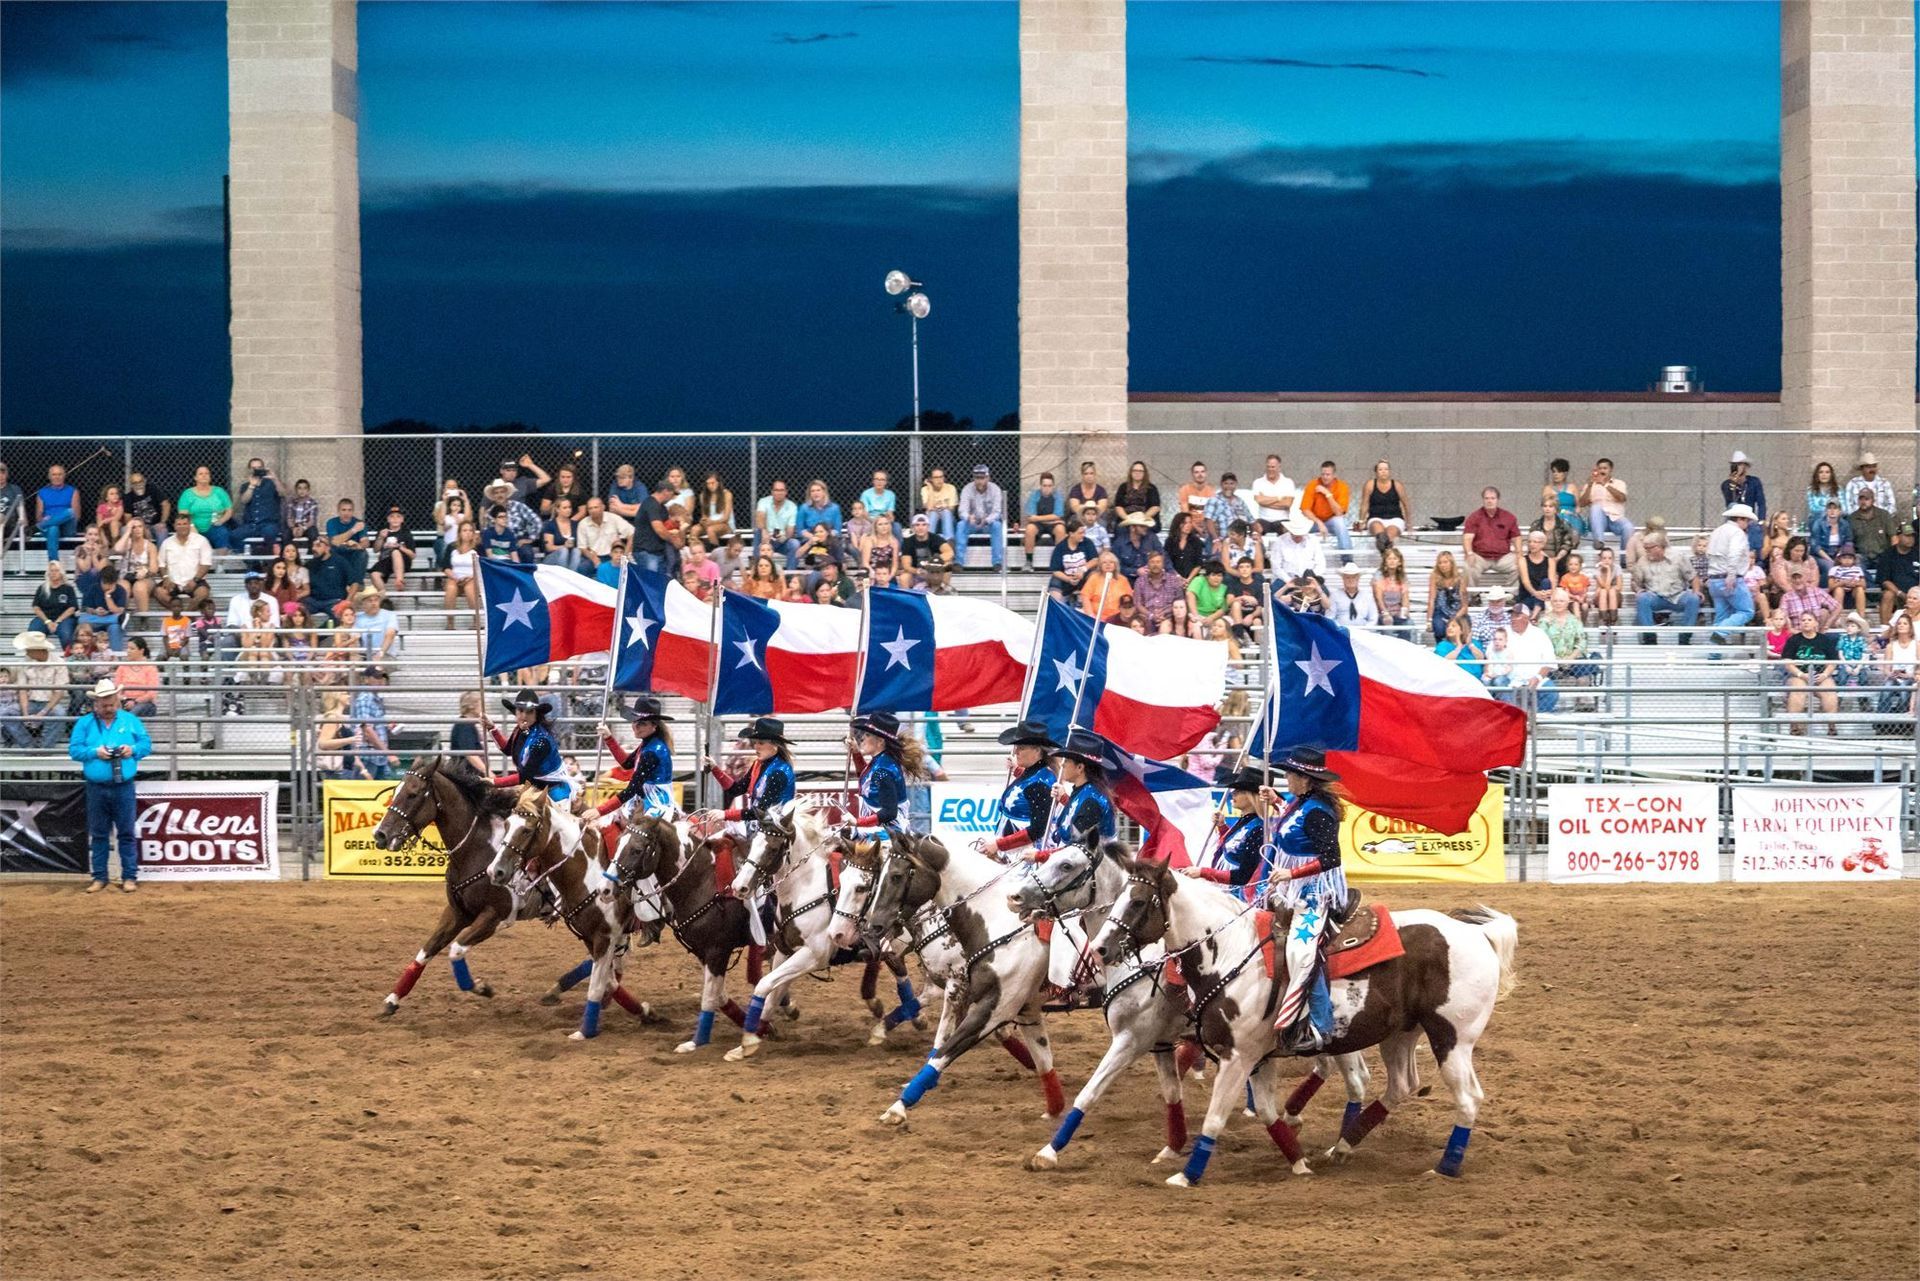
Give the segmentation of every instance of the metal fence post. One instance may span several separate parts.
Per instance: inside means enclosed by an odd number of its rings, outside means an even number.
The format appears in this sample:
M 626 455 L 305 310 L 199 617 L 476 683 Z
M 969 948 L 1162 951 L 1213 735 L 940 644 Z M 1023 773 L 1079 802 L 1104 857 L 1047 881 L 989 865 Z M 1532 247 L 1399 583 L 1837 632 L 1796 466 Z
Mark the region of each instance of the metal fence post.
M 600 464 L 601 440 L 597 434 L 590 439 L 590 494 L 601 494 Z
M 434 486 L 436 495 L 442 492 L 446 478 L 444 438 L 436 435 L 434 442 L 435 466 L 435 477 Z
M 749 435 L 749 490 L 747 498 L 747 517 L 750 526 L 758 500 L 759 488 L 758 476 L 759 466 L 758 444 L 759 440 L 758 434 Z

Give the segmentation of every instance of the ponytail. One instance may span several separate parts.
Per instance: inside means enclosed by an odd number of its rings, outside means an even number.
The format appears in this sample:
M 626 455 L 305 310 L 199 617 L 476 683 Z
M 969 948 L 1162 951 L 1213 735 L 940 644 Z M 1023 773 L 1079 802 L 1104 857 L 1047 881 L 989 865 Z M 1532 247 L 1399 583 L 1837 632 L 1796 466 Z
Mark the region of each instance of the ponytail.
M 901 766 L 903 773 L 909 780 L 924 781 L 931 776 L 930 764 L 925 747 L 919 739 L 903 735 L 897 743 L 890 743 L 885 750 Z

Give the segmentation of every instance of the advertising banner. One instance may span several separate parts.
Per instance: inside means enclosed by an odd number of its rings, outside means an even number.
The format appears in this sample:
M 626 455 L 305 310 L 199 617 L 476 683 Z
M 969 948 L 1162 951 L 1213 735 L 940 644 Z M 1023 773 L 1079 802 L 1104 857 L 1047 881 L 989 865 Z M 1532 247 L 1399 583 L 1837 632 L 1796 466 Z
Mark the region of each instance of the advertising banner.
M 1424 826 L 1383 816 L 1347 802 L 1341 829 L 1342 860 L 1349 879 L 1376 883 L 1437 882 L 1496 883 L 1506 880 L 1504 837 L 1504 786 L 1491 783 L 1464 831 L 1442 834 Z
M 1732 811 L 1735 839 L 1733 874 L 1735 881 L 1890 881 L 1902 877 L 1901 789 L 1896 786 L 1831 787 L 1787 787 L 1757 786 L 1732 788 Z
M 931 816 L 929 833 L 951 849 L 967 847 L 978 838 L 996 834 L 1000 821 L 1000 788 L 992 785 L 936 782 L 929 785 Z
M 136 826 L 141 880 L 274 880 L 279 878 L 277 800 L 279 787 L 274 781 L 156 782 L 140 780 L 136 787 Z
M 8 781 L 0 792 L 0 872 L 20 872 L 85 874 L 89 871 L 87 822 L 83 785 L 76 781 Z
M 446 856 L 437 827 L 428 824 L 418 839 L 404 851 L 388 852 L 375 849 L 371 838 L 398 785 L 398 780 L 329 780 L 324 783 L 322 801 L 326 875 L 336 878 L 366 880 L 437 880 L 445 877 Z
M 1719 802 L 1716 784 L 1646 784 L 1623 786 L 1555 785 L 1548 787 L 1549 835 L 1548 880 L 1561 883 L 1614 883 L 1637 882 L 1696 883 L 1717 881 L 1719 868 Z

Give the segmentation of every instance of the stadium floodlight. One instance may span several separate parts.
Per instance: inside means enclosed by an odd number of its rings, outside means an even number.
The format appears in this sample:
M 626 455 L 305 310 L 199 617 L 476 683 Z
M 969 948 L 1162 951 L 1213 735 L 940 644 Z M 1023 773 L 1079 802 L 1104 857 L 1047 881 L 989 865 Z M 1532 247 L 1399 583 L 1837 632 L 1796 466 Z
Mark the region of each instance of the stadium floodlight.
M 919 282 L 912 281 L 906 273 L 898 270 L 893 270 L 886 274 L 884 284 L 887 294 L 898 296 L 914 286 Z
M 929 298 L 921 289 L 921 282 L 913 279 L 904 271 L 890 270 L 884 278 L 884 288 L 888 294 L 898 299 L 894 308 L 895 312 L 909 316 L 912 371 L 912 435 L 909 448 L 909 472 L 916 482 L 921 475 L 920 393 L 918 359 L 918 322 L 930 314 L 931 306 Z
M 930 301 L 923 292 L 914 292 L 906 298 L 903 305 L 906 311 L 917 320 L 926 318 L 930 312 Z

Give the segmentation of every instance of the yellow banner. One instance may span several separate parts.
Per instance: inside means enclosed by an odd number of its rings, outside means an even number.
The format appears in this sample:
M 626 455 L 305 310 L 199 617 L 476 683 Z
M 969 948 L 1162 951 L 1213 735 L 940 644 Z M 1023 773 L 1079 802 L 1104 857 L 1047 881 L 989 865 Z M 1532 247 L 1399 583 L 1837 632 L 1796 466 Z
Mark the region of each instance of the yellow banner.
M 1498 883 L 1506 880 L 1504 857 L 1504 787 L 1491 783 L 1465 831 L 1446 835 L 1417 824 L 1389 818 L 1347 803 L 1341 833 L 1342 858 L 1349 879 L 1377 883 L 1438 882 Z
M 394 794 L 399 781 L 330 780 L 323 783 L 323 815 L 325 839 L 325 867 L 328 877 L 367 880 L 444 879 L 447 858 L 436 827 L 428 825 L 419 840 L 401 852 L 385 852 L 374 847 L 371 837 Z

